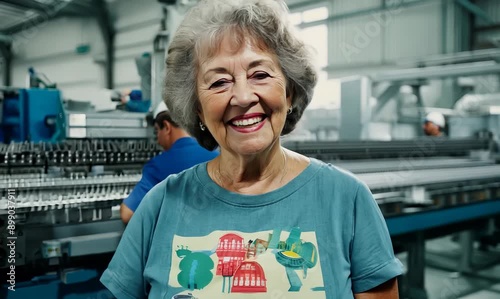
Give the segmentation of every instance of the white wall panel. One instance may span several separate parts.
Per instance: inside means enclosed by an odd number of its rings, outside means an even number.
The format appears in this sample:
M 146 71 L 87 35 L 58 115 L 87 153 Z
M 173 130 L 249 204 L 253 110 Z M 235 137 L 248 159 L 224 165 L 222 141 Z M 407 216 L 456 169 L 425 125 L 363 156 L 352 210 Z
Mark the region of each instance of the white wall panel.
M 74 52 L 76 47 L 81 44 L 89 44 L 93 52 L 102 51 L 103 47 L 99 29 L 94 18 L 59 18 L 19 33 L 14 36 L 13 51 L 16 59 L 40 59 L 60 53 Z
M 500 23 L 500 1 L 496 0 L 477 0 L 476 3 L 488 16 L 494 23 Z M 477 24 L 482 25 L 486 25 L 483 21 L 479 20 L 478 20 Z
M 354 1 L 350 0 L 333 0 L 332 10 L 331 14 L 332 16 L 363 10 L 380 7 L 382 4 L 382 0 L 358 0 Z
M 32 66 L 38 71 L 44 73 L 49 79 L 57 84 L 59 88 L 63 90 L 79 86 L 86 86 L 90 88 L 101 88 L 105 86 L 104 78 L 104 69 L 102 65 L 96 62 L 94 58 L 103 52 L 104 46 L 103 40 L 99 29 L 96 20 L 92 18 L 59 18 L 46 23 L 15 35 L 13 44 L 12 85 L 17 86 L 25 86 L 28 68 Z M 90 51 L 83 54 L 76 54 L 76 48 L 81 45 L 90 45 Z
M 135 89 L 140 87 L 140 78 L 137 71 L 134 58 L 130 56 L 130 58 L 122 60 L 115 62 L 114 69 L 115 89 Z
M 152 45 L 151 45 L 147 43 L 141 43 L 143 44 L 132 45 L 134 46 L 123 47 L 119 49 L 115 49 L 115 63 L 119 63 L 123 61 L 124 60 L 128 60 L 133 59 L 143 53 L 152 51 Z
M 382 41 L 383 29 L 377 21 L 375 15 L 370 15 L 338 20 L 332 22 L 330 33 L 329 35 L 332 40 L 330 44 L 331 48 L 329 61 L 331 65 L 341 65 L 343 66 L 350 65 L 354 66 L 361 63 L 379 63 L 382 58 Z
M 153 48 L 153 40 L 160 28 L 160 23 L 162 19 L 162 6 L 155 0 L 145 0 L 141 1 L 129 0 L 121 0 L 110 4 L 110 9 L 115 18 L 114 26 L 116 31 L 115 45 L 114 83 L 115 89 L 128 89 L 140 87 L 140 80 L 135 63 L 135 57 L 142 55 L 145 52 L 152 52 Z
M 137 28 L 142 24 L 146 25 L 150 23 L 154 24 L 154 23 L 162 18 L 162 5 L 156 0 L 143 0 L 139 1 L 135 0 L 119 0 L 109 4 L 110 9 L 115 20 L 114 24 L 117 31 L 118 32 L 130 30 L 131 27 Z
M 417 4 L 389 9 L 360 16 L 332 21 L 329 34 L 330 42 L 330 49 L 329 65 L 334 66 L 342 66 L 342 69 L 346 69 L 350 66 L 357 68 L 363 65 L 369 67 L 395 64 L 399 59 L 404 58 L 424 57 L 431 54 L 439 54 L 442 50 L 442 5 L 440 1 L 426 1 L 421 4 Z M 346 6 L 353 5 L 361 10 L 364 5 L 358 6 L 358 1 L 346 1 L 352 4 L 345 4 Z M 334 1 L 333 6 L 338 5 L 342 6 L 344 1 Z M 374 5 L 364 2 L 366 7 Z
M 401 58 L 418 57 L 423 57 L 428 55 L 441 53 L 442 43 L 442 10 L 440 1 L 431 1 L 420 5 L 403 7 L 385 14 L 386 18 L 386 27 L 384 49 L 384 56 L 387 62 L 396 61 Z
M 487 27 L 496 24 L 500 24 L 500 1 L 496 0 L 478 0 L 476 3 L 487 15 L 492 23 L 488 23 L 488 22 L 476 16 L 476 23 L 475 21 L 477 27 Z M 500 28 L 477 32 L 475 43 L 476 48 L 487 48 L 500 47 Z
M 156 34 L 159 30 L 159 25 L 154 25 L 152 26 L 144 27 L 133 30 L 124 31 L 117 34 L 115 40 L 115 47 L 118 49 L 125 48 L 132 45 L 148 45 L 152 48 L 153 44 L 153 40 Z
M 5 63 L 4 59 L 2 55 L 0 55 L 0 86 L 3 86 L 4 84 L 4 76 L 6 71 L 5 68 Z
M 58 87 L 62 89 L 67 87 L 76 86 L 80 84 L 84 84 L 88 86 L 93 86 L 96 88 L 104 87 L 102 67 L 94 62 L 92 56 L 88 55 L 79 56 L 71 55 L 64 56 L 61 56 L 56 59 L 52 59 L 24 61 L 14 61 L 14 66 L 12 70 L 12 81 L 14 86 L 24 86 L 26 81 L 26 76 L 28 72 L 28 67 L 33 66 L 38 71 L 43 73 L 53 82 L 57 83 Z

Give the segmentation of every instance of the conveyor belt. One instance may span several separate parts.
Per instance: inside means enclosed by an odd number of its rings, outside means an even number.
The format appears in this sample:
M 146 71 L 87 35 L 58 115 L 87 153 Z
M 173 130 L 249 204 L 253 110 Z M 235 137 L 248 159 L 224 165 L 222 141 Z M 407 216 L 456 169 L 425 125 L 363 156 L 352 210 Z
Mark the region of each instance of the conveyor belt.
M 429 169 L 435 169 L 469 167 L 485 166 L 494 164 L 494 161 L 488 160 L 475 160 L 467 158 L 437 157 L 430 157 L 425 159 L 389 159 L 367 160 L 332 161 L 330 163 L 341 168 L 345 169 L 354 173 L 369 173 L 378 172 L 401 171 Z
M 436 138 L 418 138 L 420 139 L 408 140 L 378 141 L 315 141 L 285 142 L 284 147 L 307 156 L 315 157 L 322 160 L 341 159 L 341 160 L 350 159 L 396 158 L 398 157 L 413 158 L 444 156 L 461 156 L 468 155 L 470 151 L 479 150 L 490 150 L 491 144 L 491 139 L 483 138 L 468 138 L 458 139 Z
M 473 180 L 500 180 L 500 165 L 493 165 L 489 166 L 467 167 L 458 168 L 442 169 L 413 170 L 390 172 L 368 173 L 358 174 L 357 176 L 369 186 L 371 190 L 379 189 L 403 187 L 416 186 L 423 186 L 443 183 L 466 182 Z
M 57 209 L 62 209 L 78 207 L 84 207 L 89 206 L 94 207 L 99 202 L 109 203 L 113 201 L 119 201 L 128 196 L 130 189 L 125 192 L 109 192 L 105 189 L 107 191 L 91 194 L 66 194 L 63 200 L 62 196 L 54 196 L 54 198 L 36 200 L 39 198 L 27 197 L 20 198 L 16 203 L 16 209 L 28 208 L 28 211 L 34 212 L 35 211 L 45 211 Z M 7 214 L 7 204 L 1 201 L 0 206 L 1 214 Z
M 386 220 L 390 234 L 394 237 L 400 235 L 420 231 L 438 228 L 446 225 L 455 224 L 466 221 L 470 221 L 475 219 L 489 217 L 496 215 L 500 213 L 500 199 L 495 199 L 486 201 L 451 207 L 443 209 L 429 210 L 408 214 L 402 214 L 391 217 L 387 217 Z
M 57 165 L 58 166 L 99 165 L 109 165 L 133 163 L 141 164 L 145 163 L 162 151 L 156 141 L 151 140 L 68 140 L 61 143 L 54 144 L 41 142 L 37 143 L 29 142 L 4 144 L 0 144 L 0 167 L 40 167 Z
M 137 174 L 106 175 L 92 177 L 60 178 L 61 177 L 52 178 L 47 176 L 41 175 L 38 177 L 33 177 L 33 174 L 30 178 L 22 179 L 0 178 L 0 189 L 15 188 L 22 188 L 22 190 L 31 189 L 40 189 L 49 188 L 53 189 L 69 187 L 96 186 L 108 184 L 119 185 L 134 185 L 141 179 L 141 173 Z

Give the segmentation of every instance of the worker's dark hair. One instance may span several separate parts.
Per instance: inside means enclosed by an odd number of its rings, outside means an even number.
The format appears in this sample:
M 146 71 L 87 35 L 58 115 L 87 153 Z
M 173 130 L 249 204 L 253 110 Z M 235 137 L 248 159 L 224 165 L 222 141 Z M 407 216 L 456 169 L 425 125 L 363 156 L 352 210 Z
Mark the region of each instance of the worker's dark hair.
M 178 123 L 177 123 L 173 120 L 169 111 L 164 111 L 160 113 L 159 113 L 155 119 L 155 122 L 161 130 L 162 129 L 164 128 L 164 124 L 163 121 L 167 121 L 175 127 L 177 128 L 179 127 Z

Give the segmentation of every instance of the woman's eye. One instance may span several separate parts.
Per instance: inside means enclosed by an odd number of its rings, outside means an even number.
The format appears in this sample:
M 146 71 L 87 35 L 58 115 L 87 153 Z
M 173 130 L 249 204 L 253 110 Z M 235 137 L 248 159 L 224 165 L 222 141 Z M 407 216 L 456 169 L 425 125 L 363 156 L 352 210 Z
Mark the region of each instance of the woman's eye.
M 264 72 L 256 72 L 255 74 L 254 72 L 253 78 L 258 79 L 264 79 L 270 77 L 270 75 Z
M 215 88 L 221 87 L 228 82 L 226 79 L 222 79 L 220 80 L 219 80 L 213 83 L 210 87 L 210 89 Z

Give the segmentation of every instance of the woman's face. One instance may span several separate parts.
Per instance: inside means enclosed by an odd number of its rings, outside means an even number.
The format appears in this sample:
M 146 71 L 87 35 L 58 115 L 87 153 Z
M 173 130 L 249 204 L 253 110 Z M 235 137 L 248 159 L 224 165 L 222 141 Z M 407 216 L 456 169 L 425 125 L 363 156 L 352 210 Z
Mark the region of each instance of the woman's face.
M 236 154 L 245 155 L 258 153 L 270 147 L 279 137 L 284 126 L 288 109 L 291 105 L 290 99 L 286 93 L 286 81 L 275 55 L 246 42 L 238 50 L 226 37 L 222 40 L 219 50 L 213 57 L 200 62 L 197 80 L 197 91 L 201 107 L 199 114 L 201 119 L 221 147 Z

